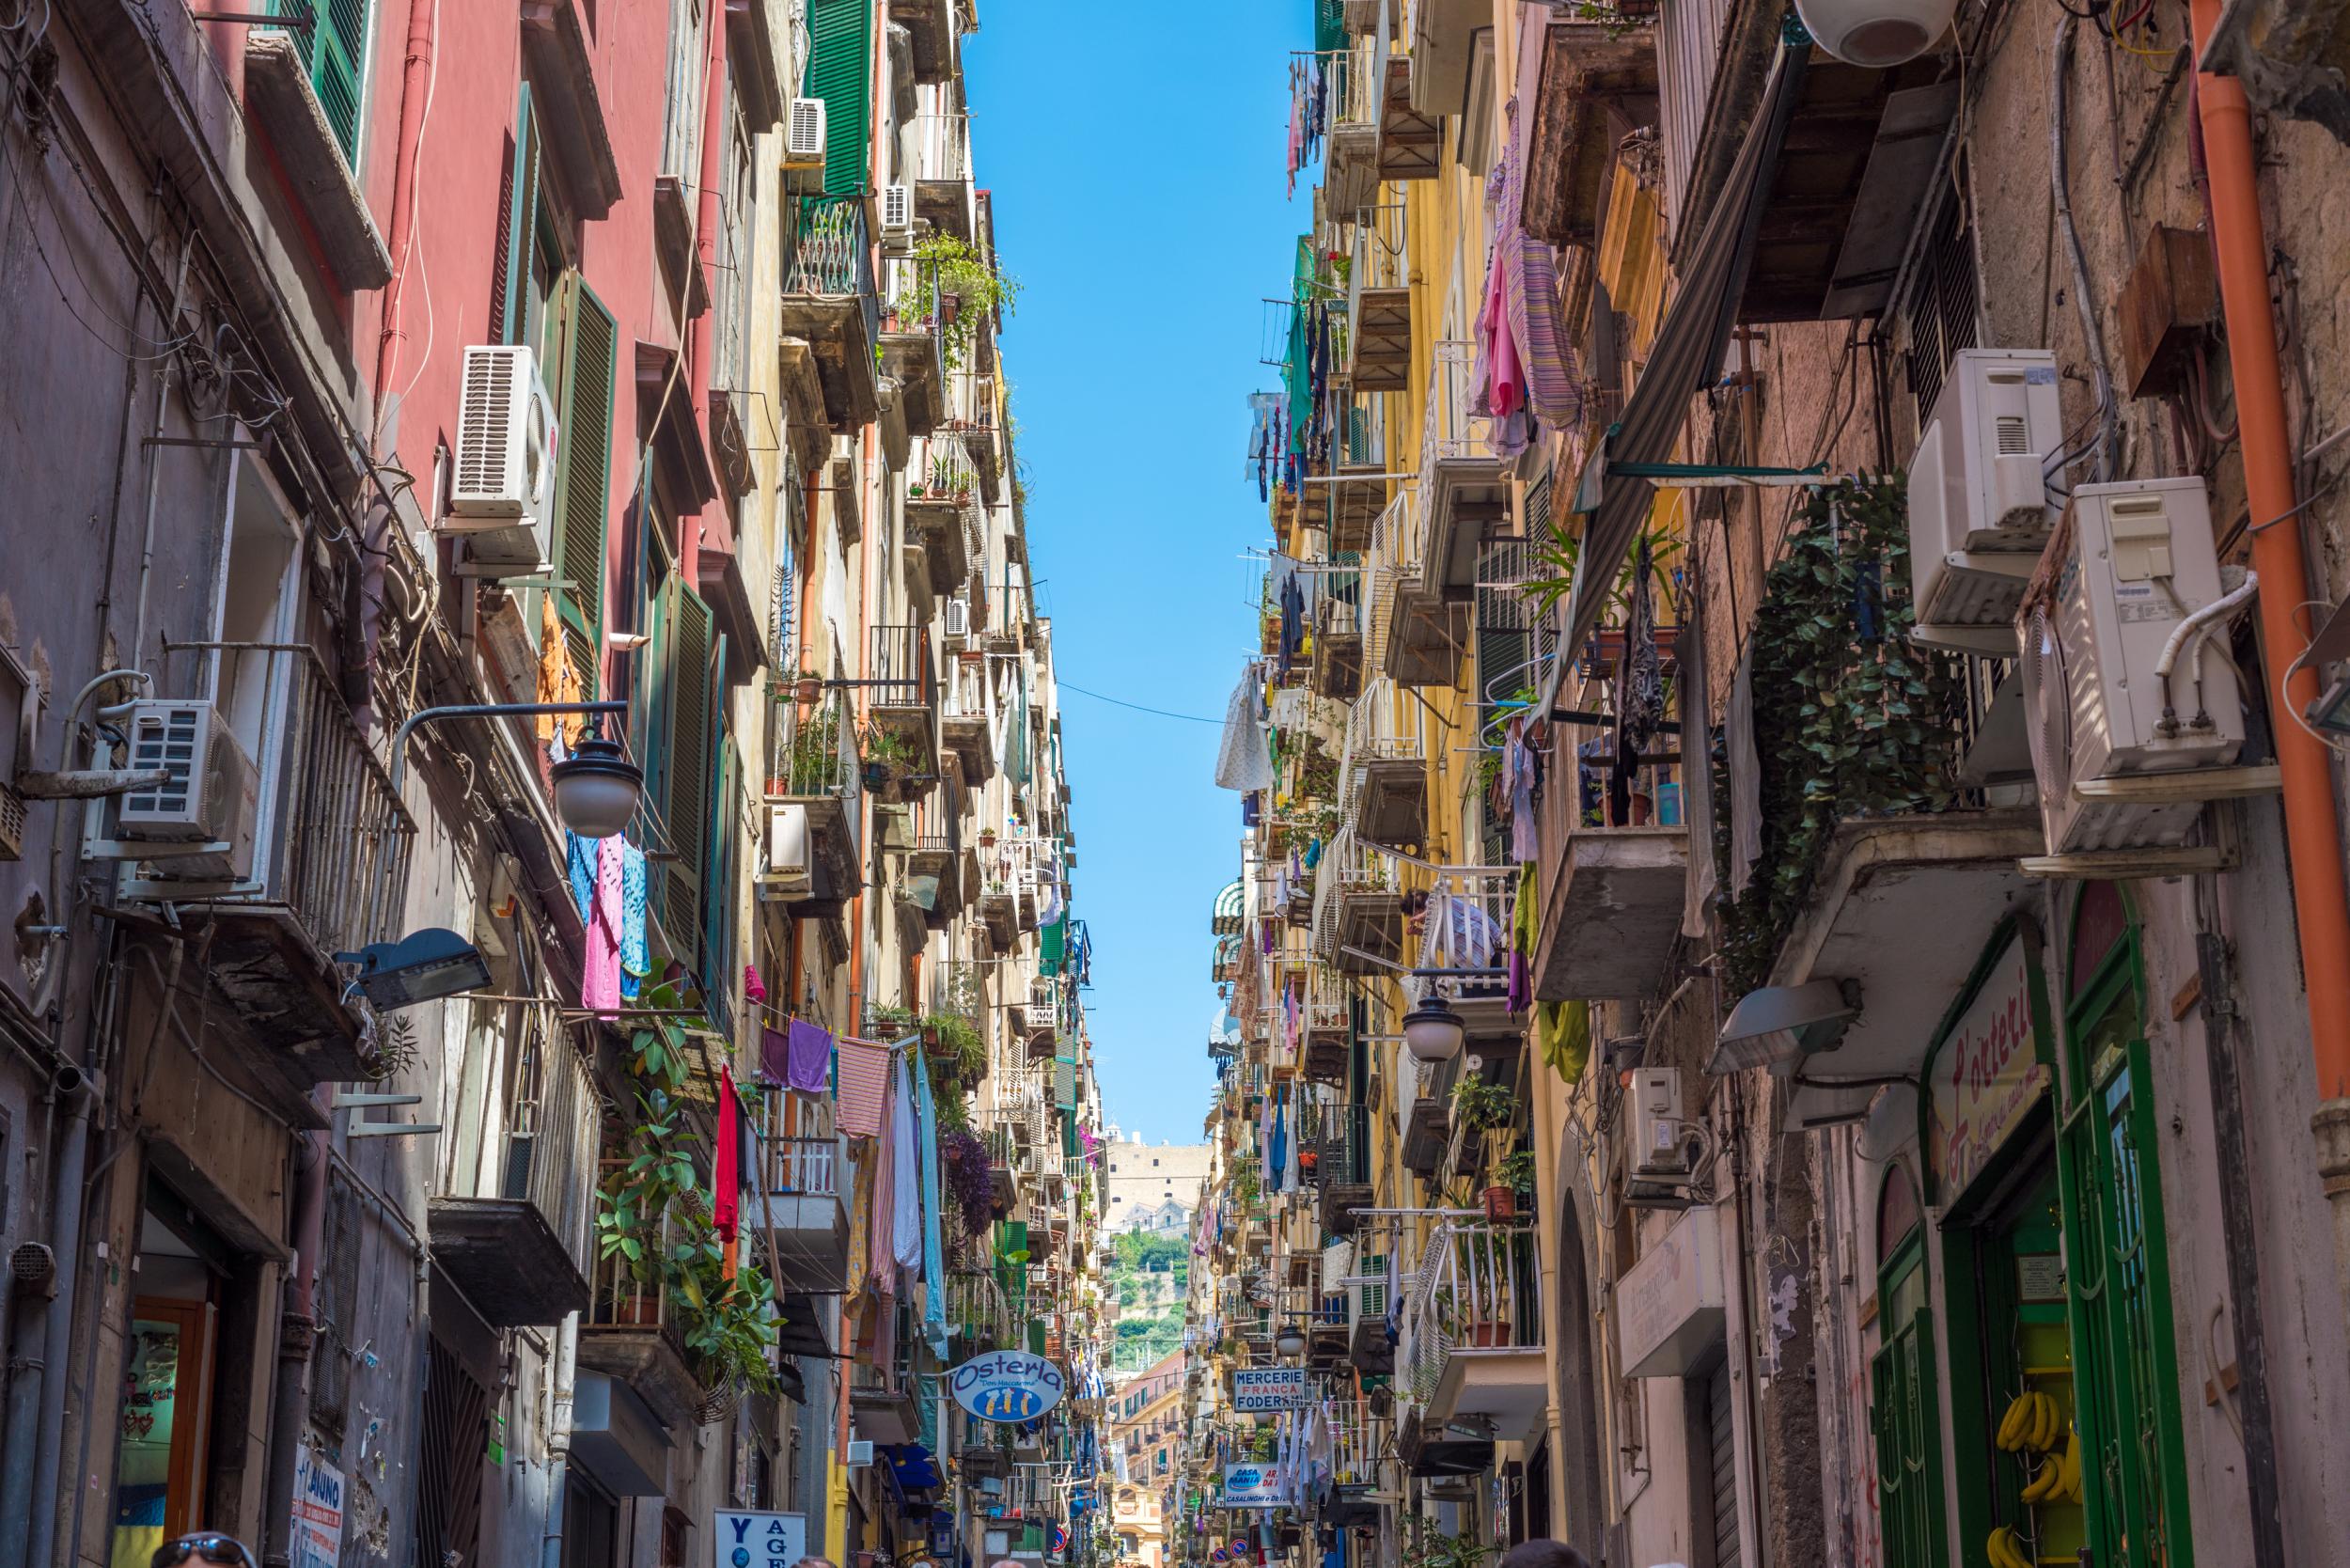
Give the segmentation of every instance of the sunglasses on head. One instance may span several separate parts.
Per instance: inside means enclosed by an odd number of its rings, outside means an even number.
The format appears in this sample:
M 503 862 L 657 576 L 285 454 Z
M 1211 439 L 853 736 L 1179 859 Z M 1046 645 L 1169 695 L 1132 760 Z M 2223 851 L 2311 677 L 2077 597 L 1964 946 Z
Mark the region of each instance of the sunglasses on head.
M 184 1535 L 165 1543 L 155 1550 L 150 1559 L 150 1568 L 178 1568 L 186 1563 L 234 1565 L 238 1568 L 258 1568 L 249 1550 L 238 1540 L 223 1532 L 200 1531 Z

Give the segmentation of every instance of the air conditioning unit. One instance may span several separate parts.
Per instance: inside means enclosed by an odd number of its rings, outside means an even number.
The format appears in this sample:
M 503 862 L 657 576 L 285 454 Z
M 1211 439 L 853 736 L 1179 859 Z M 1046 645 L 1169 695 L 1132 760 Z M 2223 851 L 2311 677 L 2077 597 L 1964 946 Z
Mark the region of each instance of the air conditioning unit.
M 948 600 L 945 606 L 945 635 L 951 637 L 965 637 L 969 632 L 969 604 L 960 598 Z
M 795 804 L 777 804 L 769 806 L 763 869 L 759 879 L 762 895 L 771 898 L 806 897 L 813 892 L 812 857 L 807 807 Z
M 827 104 L 822 98 L 793 98 L 787 119 L 785 154 L 783 165 L 787 190 L 796 194 L 820 194 L 823 188 L 827 140 Z
M 258 772 L 222 713 L 208 701 L 144 699 L 133 702 L 128 716 L 129 767 L 136 771 L 164 770 L 170 776 L 164 784 L 136 790 L 120 797 L 116 823 L 121 839 L 159 843 L 218 843 L 229 846 L 226 852 L 170 856 L 162 869 L 176 878 L 201 880 L 235 879 L 249 875 L 253 865 L 259 787 Z
M 875 1443 L 870 1439 L 852 1439 L 847 1443 L 844 1455 L 844 1465 L 849 1467 L 870 1467 L 874 1462 Z
M 882 187 L 880 195 L 880 243 L 885 254 L 902 255 L 910 253 L 913 244 L 915 217 L 913 186 L 906 184 L 891 184 Z
M 520 345 L 468 346 L 464 357 L 452 488 L 441 530 L 463 537 L 473 560 L 534 568 L 548 560 L 556 431 L 555 413 L 531 349 Z
M 2224 651 L 2193 634 L 2178 649 L 2168 679 L 2157 673 L 2167 643 L 2189 615 L 2223 594 L 2204 482 L 2197 477 L 2081 486 L 2074 494 L 2063 557 L 2053 563 L 2053 590 L 2045 603 L 2035 603 L 2020 626 L 2025 713 L 2048 854 L 2181 844 L 2197 820 L 2202 802 L 2170 789 L 2154 801 L 2091 786 L 2129 777 L 2228 766 L 2245 740 L 2239 693 Z
M 1910 470 L 1907 493 L 1917 623 L 1912 635 L 1917 642 L 2000 657 L 2014 653 L 2013 617 L 2055 520 L 2046 497 L 2047 463 L 2063 442 L 2054 355 L 2038 350 L 1965 350 L 1956 354 L 1927 423 Z
M 1687 1208 L 1691 1170 L 1689 1128 L 1684 1114 L 1679 1071 L 1672 1068 L 1641 1068 L 1630 1072 L 1622 1116 L 1623 1201 L 1636 1207 Z

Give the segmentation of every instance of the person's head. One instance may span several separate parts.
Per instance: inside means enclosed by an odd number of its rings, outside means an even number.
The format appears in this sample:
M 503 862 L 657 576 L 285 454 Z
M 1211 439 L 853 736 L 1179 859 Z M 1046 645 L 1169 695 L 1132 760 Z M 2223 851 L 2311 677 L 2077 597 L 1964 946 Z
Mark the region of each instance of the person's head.
M 1422 889 L 1411 889 L 1402 895 L 1401 907 L 1407 917 L 1417 917 L 1425 914 L 1429 901 L 1429 893 Z
M 793 1568 L 838 1568 L 828 1558 L 811 1555 L 803 1557 L 794 1563 Z
M 1500 1568 L 1592 1568 L 1584 1555 L 1569 1544 L 1553 1539 L 1543 1538 L 1528 1540 L 1512 1548 L 1501 1560 Z

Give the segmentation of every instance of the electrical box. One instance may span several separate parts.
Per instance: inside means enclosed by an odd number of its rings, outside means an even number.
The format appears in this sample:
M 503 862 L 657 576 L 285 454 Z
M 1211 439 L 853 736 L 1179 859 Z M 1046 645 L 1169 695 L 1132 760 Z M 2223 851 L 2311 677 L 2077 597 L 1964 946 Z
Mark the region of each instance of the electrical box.
M 2210 327 L 2219 320 L 2220 306 L 2210 237 L 2201 231 L 2156 225 L 2148 235 L 2117 300 L 2123 380 L 2132 399 L 2194 393 L 2193 356 L 2202 351 Z

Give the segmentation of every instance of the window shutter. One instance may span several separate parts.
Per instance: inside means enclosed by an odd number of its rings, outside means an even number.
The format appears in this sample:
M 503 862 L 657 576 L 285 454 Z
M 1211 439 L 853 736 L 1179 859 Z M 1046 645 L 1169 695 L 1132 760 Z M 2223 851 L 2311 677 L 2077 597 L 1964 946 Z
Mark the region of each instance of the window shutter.
M 713 765 L 705 772 L 711 776 L 702 906 L 703 949 L 709 964 L 705 978 L 711 991 L 724 993 L 726 979 L 733 973 L 733 863 L 738 818 L 734 748 L 726 743 L 724 705 L 713 701 L 711 709 L 715 735 Z M 715 669 L 726 666 L 726 642 L 723 633 L 716 637 L 712 664 Z
M 527 306 L 539 192 L 540 156 L 529 82 L 521 84 L 513 133 L 513 154 L 503 181 L 499 262 L 494 284 L 491 321 L 496 324 L 500 343 L 523 344 L 527 327 Z
M 277 16 L 307 19 L 307 36 L 295 35 L 307 53 L 310 81 L 325 118 L 346 159 L 355 167 L 364 75 L 371 7 L 370 0 L 280 0 L 271 10 Z
M 708 605 L 696 592 L 673 579 L 668 753 L 664 819 L 677 860 L 670 862 L 666 909 L 666 928 L 674 941 L 690 941 L 699 930 L 698 902 L 708 817 L 713 619 Z
M 824 193 L 829 196 L 862 194 L 866 184 L 870 136 L 867 95 L 870 77 L 872 0 L 813 0 L 810 52 L 807 76 L 807 95 L 825 101 L 827 135 Z
M 575 657 L 583 645 L 588 656 L 581 665 L 582 675 L 594 686 L 593 671 L 600 666 L 604 590 L 605 547 L 618 336 L 616 320 L 575 272 L 568 272 L 556 288 L 556 307 L 563 324 L 556 380 L 558 469 L 554 497 L 553 549 L 556 575 L 572 583 L 558 604 L 567 627 L 580 635 L 574 641 Z

